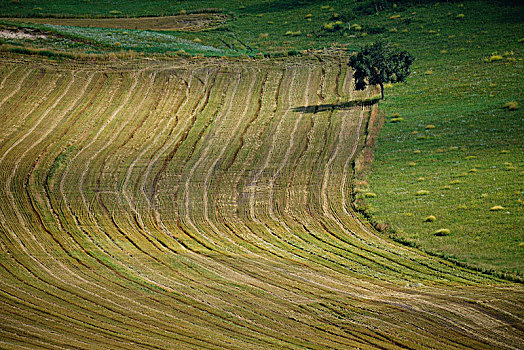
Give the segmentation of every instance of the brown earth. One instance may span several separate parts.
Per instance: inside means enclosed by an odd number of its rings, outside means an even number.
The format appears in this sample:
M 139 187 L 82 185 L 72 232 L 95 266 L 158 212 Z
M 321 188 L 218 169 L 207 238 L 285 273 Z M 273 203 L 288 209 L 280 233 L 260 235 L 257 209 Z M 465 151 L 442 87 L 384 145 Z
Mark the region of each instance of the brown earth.
M 201 13 L 199 14 L 189 14 L 172 16 L 158 17 L 117 18 L 0 18 L 3 21 L 11 21 L 27 23 L 34 23 L 58 25 L 88 27 L 112 28 L 146 30 L 175 31 L 198 31 L 218 26 L 226 21 L 228 17 L 226 15 L 215 13 Z

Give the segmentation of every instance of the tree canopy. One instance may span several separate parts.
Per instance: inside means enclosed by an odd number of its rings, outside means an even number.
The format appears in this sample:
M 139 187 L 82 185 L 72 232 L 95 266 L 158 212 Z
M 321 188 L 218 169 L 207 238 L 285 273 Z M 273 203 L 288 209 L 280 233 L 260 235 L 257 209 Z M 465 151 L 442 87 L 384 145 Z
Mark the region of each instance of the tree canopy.
M 362 90 L 368 85 L 379 85 L 381 89 L 381 98 L 384 99 L 384 83 L 404 82 L 407 77 L 410 73 L 410 67 L 414 60 L 414 57 L 406 51 L 397 50 L 392 48 L 387 44 L 383 42 L 378 42 L 364 47 L 358 54 L 350 57 L 349 65 L 354 69 L 354 77 L 357 90 Z

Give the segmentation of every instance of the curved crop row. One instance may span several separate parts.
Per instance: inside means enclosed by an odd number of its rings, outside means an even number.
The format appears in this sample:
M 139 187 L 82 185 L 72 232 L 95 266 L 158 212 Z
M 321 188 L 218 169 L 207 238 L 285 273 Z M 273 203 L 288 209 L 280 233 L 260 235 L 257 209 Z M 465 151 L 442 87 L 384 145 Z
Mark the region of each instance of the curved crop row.
M 343 62 L 316 64 L 279 63 L 271 66 L 240 63 L 197 65 L 159 65 L 126 70 L 108 69 L 93 70 L 82 66 L 32 66 L 6 62 L 0 73 L 0 201 L 0 345 L 8 347 L 51 348 L 236 348 L 240 349 L 407 348 L 522 348 L 522 288 L 454 266 L 388 240 L 362 223 L 350 207 L 354 162 L 364 144 L 371 108 L 345 102 L 362 100 L 370 93 L 351 90 L 351 73 Z

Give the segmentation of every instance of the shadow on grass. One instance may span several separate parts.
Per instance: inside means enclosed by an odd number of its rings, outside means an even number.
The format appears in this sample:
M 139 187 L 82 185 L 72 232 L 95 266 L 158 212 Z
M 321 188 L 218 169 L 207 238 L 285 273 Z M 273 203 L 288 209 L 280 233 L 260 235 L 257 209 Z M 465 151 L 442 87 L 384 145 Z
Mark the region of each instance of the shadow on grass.
M 293 112 L 308 113 L 316 113 L 324 111 L 342 109 L 342 110 L 346 109 L 350 109 L 354 107 L 362 107 L 371 106 L 379 102 L 381 98 L 371 98 L 373 99 L 359 100 L 355 100 L 341 103 L 337 104 L 326 104 L 305 106 L 301 106 L 292 108 Z

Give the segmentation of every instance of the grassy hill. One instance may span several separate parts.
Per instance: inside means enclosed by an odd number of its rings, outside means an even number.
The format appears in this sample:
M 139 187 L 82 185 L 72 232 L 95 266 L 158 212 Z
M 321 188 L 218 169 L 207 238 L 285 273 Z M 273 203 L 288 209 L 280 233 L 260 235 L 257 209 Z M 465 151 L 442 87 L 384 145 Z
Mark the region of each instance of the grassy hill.
M 337 1 L 240 1 L 65 2 L 20 0 L 0 4 L 0 16 L 25 17 L 3 19 L 0 30 L 0 246 L 0 343 L 7 348 L 166 348 L 253 349 L 402 348 L 477 349 L 522 347 L 523 286 L 507 280 L 522 281 L 524 242 L 522 228 L 523 104 L 521 82 L 523 63 L 524 9 L 515 2 Z M 347 62 L 349 52 L 380 38 L 411 52 L 416 58 L 413 74 L 405 84 L 387 87 L 385 101 L 372 105 L 373 89 L 355 92 Z M 104 16 L 133 17 L 178 14 L 169 25 L 179 25 L 178 30 L 160 30 L 161 18 L 129 19 L 142 28 L 103 28 Z M 70 26 L 77 20 L 90 27 Z
M 372 215 L 383 223 L 391 223 L 396 237 L 447 257 L 474 265 L 518 275 L 522 274 L 524 250 L 522 222 L 524 131 L 523 115 L 521 107 L 523 103 L 521 81 L 522 77 L 524 45 L 520 39 L 524 36 L 522 9 L 504 5 L 465 2 L 460 4 L 443 4 L 415 8 L 399 13 L 423 24 L 411 24 L 407 26 L 391 25 L 399 30 L 385 36 L 391 41 L 413 53 L 417 58 L 412 76 L 407 84 L 391 87 L 380 107 L 386 117 L 385 124 L 379 136 L 374 166 L 369 175 L 370 191 L 376 193 L 376 197 L 367 199 Z M 445 237 L 434 236 L 435 231 L 442 228 L 448 228 L 452 233 Z M 438 219 L 433 222 L 424 221 L 430 215 Z M 429 191 L 428 195 L 417 195 L 417 191 Z M 507 103 L 516 105 L 514 110 L 507 107 Z M 501 205 L 503 210 L 489 210 Z

